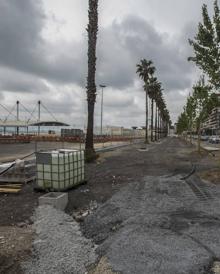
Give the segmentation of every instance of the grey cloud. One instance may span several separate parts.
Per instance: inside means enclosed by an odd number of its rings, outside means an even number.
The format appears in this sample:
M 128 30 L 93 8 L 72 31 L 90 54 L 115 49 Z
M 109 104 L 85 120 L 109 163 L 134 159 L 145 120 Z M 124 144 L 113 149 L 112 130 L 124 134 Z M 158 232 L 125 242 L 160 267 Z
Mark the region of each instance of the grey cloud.
M 98 76 L 99 81 L 109 84 L 116 88 L 124 88 L 133 85 L 136 78 L 136 65 L 142 57 L 143 58 L 152 59 L 156 65 L 158 77 L 163 83 L 167 91 L 188 87 L 191 83 L 191 75 L 192 67 L 187 61 L 186 47 L 188 38 L 184 29 L 180 37 L 168 38 L 166 34 L 161 34 L 151 25 L 144 19 L 134 16 L 129 16 L 121 22 L 114 22 L 110 27 L 101 30 L 99 46 L 98 50 L 99 56 Z M 179 43 L 175 42 L 179 39 Z M 185 44 L 183 41 L 185 38 Z
M 1 64 L 7 66 L 20 69 L 28 69 L 36 58 L 37 49 L 39 48 L 42 41 L 40 33 L 44 25 L 44 20 L 45 18 L 38 1 L 30 0 L 22 0 L 18 1 L 14 0 L 4 0 L 0 2 L 0 41 L 1 39 L 0 48 L 0 56 Z
M 0 4 L 0 65 L 6 67 L 15 69 L 47 79 L 58 82 L 64 83 L 68 82 L 70 83 L 74 80 L 80 84 L 83 82 L 82 73 L 82 58 L 78 58 L 84 53 L 81 43 L 73 42 L 69 48 L 64 43 L 59 45 L 54 46 L 42 38 L 41 34 L 46 22 L 46 18 L 42 8 L 42 2 L 39 0 L 2 0 Z M 57 47 L 61 46 L 62 50 Z
M 171 116 L 174 123 L 177 120 L 178 116 L 182 109 L 185 104 L 186 100 L 186 96 L 182 94 L 179 90 L 175 90 L 175 91 L 168 93 L 165 94 L 165 98 L 168 106 L 168 108 L 170 111 Z
M 4 91 L 22 93 L 41 93 L 49 90 L 47 86 L 44 81 L 32 75 L 28 75 L 24 73 L 21 72 L 0 67 L 0 90 Z
M 41 34 L 47 19 L 43 10 L 43 2 L 39 0 L 1 0 L 0 6 L 0 89 L 13 92 L 29 92 L 35 94 L 43 90 L 46 103 L 52 102 L 52 111 L 69 116 L 75 112 L 79 116 L 81 106 L 77 97 L 64 95 L 61 86 L 74 84 L 82 87 L 86 86 L 87 39 L 85 34 L 80 41 L 73 41 L 69 42 L 63 41 L 52 43 L 42 38 Z M 144 19 L 131 14 L 120 21 L 115 21 L 110 25 L 104 28 L 100 28 L 98 39 L 98 45 L 97 84 L 104 83 L 112 88 L 111 96 L 106 98 L 106 111 L 113 113 L 109 117 L 110 121 L 119 121 L 121 117 L 127 117 L 126 123 L 132 122 L 142 113 L 133 98 L 138 95 L 134 92 L 135 83 L 138 78 L 136 74 L 136 64 L 143 58 L 152 59 L 156 65 L 158 77 L 166 90 L 173 94 L 178 90 L 189 88 L 192 81 L 192 65 L 186 61 L 190 50 L 186 40 L 194 33 L 195 28 L 193 24 L 186 25 L 179 35 L 172 37 L 165 33 L 161 33 L 150 23 Z M 49 90 L 44 81 L 45 80 L 55 87 L 60 87 L 59 93 L 63 96 L 57 99 L 47 96 Z M 4 72 L 6 68 L 11 73 L 7 76 Z M 117 107 L 118 111 L 114 111 Z
M 24 93 L 16 93 L 16 96 L 11 93 L 4 93 L 6 96 L 5 100 L 0 101 L 2 104 L 10 109 L 14 106 L 17 100 L 19 100 L 21 104 L 20 111 L 20 119 L 26 120 L 30 118 L 30 114 L 25 110 L 23 106 L 31 112 L 34 111 L 33 115 L 35 120 L 36 120 L 38 116 L 38 112 L 37 103 L 40 99 L 42 103 L 41 112 L 41 116 L 42 120 L 54 120 L 54 117 L 59 120 L 64 121 L 68 123 L 80 123 L 84 118 L 85 110 L 83 106 L 84 102 L 83 102 L 81 94 L 81 90 L 72 87 L 72 91 L 68 88 L 63 87 L 62 91 L 58 89 L 55 89 L 49 93 L 49 97 L 47 93 L 37 94 L 31 94 L 28 96 Z M 2 117 L 7 114 L 1 107 L 0 116 Z M 53 118 L 49 112 L 54 114 Z M 16 116 L 16 109 L 14 113 Z M 45 110 L 44 105 L 46 108 Z
M 0 98 L 2 102 L 4 98 L 4 97 L 3 93 L 0 91 Z
M 86 74 L 86 49 L 87 45 L 85 36 L 81 42 L 74 41 L 69 44 L 63 41 L 54 45 L 42 39 L 41 35 L 46 19 L 42 7 L 42 2 L 34 0 L 22 0 L 18 1 L 14 0 L 4 1 L 0 5 L 0 40 L 4 42 L 0 42 L 0 65 L 9 67 L 21 71 L 58 83 L 75 83 L 81 86 L 85 86 Z M 168 42 L 166 35 L 159 33 L 152 25 L 142 18 L 135 16 L 127 16 L 123 21 L 119 22 L 115 21 L 111 26 L 100 30 L 99 36 L 98 51 L 97 82 L 108 84 L 115 88 L 125 88 L 129 86 L 133 86 L 136 78 L 136 65 L 141 58 L 153 59 L 158 69 L 158 75 L 164 82 L 166 89 L 170 90 L 184 87 L 190 84 L 190 67 L 184 58 L 182 58 L 178 45 L 173 46 L 172 41 Z M 181 75 L 181 80 L 172 80 L 180 77 Z
M 64 114 L 68 115 L 72 113 L 74 111 L 79 111 L 80 108 L 77 107 L 80 106 L 80 102 L 78 98 L 73 100 L 69 100 L 71 99 L 67 96 L 63 96 L 63 97 L 59 99 L 55 99 L 51 98 L 50 99 L 46 98 L 44 98 L 44 101 L 43 101 L 45 105 L 49 110 L 50 111 L 57 114 Z M 44 110 L 43 110 L 44 112 L 46 111 Z
M 132 94 L 125 90 L 121 91 L 111 91 L 111 93 L 107 93 L 109 92 L 106 90 L 105 97 L 105 106 L 109 108 L 114 108 L 118 107 L 122 108 L 126 108 L 133 105 L 134 103 L 134 93 Z

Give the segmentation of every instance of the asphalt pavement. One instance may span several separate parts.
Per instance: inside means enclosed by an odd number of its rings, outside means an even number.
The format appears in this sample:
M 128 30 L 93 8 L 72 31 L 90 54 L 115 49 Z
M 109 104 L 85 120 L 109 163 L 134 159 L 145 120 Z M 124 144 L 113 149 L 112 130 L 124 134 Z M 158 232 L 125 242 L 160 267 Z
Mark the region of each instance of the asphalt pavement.
M 106 202 L 98 207 L 96 211 L 85 219 L 82 229 L 86 237 L 94 240 L 98 245 L 97 252 L 100 257 L 107 257 L 113 271 L 126 274 L 188 274 L 211 273 L 212 264 L 220 258 L 220 186 L 201 181 L 196 171 L 208 169 L 217 165 L 209 156 L 200 157 L 193 152 L 194 148 L 175 138 L 169 138 L 159 144 L 151 144 L 148 151 L 137 151 L 133 152 L 142 154 L 137 163 L 145 166 L 145 175 L 125 185 Z M 135 170 L 136 161 L 132 161 L 132 150 L 130 153 L 129 165 L 131 169 Z
M 17 159 L 21 159 L 26 156 L 34 154 L 36 151 L 45 150 L 43 151 L 50 150 L 61 149 L 65 148 L 70 149 L 84 149 L 84 144 L 80 143 L 57 142 L 56 142 L 32 142 L 28 143 L 24 143 L 4 144 L 0 144 L 0 163 L 3 163 L 16 160 Z M 116 142 L 96 143 L 94 146 L 97 152 L 107 151 L 120 147 L 128 146 L 134 142 L 128 142 L 127 141 L 123 142 L 119 141 L 120 142 Z M 135 142 L 140 142 L 139 140 Z

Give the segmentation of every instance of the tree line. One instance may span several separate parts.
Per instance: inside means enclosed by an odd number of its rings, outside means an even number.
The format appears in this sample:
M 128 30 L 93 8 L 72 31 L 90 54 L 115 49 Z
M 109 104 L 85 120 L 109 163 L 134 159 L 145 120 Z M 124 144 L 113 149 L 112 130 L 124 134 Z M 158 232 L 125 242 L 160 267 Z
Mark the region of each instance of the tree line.
M 202 149 L 200 145 L 201 137 L 201 129 L 202 125 L 208 117 L 214 108 L 220 106 L 219 99 L 218 99 L 220 84 L 220 12 L 218 2 L 219 1 L 215 0 L 213 5 L 214 7 L 214 12 L 212 17 L 209 15 L 207 5 L 202 5 L 202 21 L 198 25 L 198 30 L 194 39 L 189 39 L 189 44 L 193 47 L 194 56 L 189 57 L 187 60 L 193 62 L 199 68 L 202 73 L 198 81 L 194 84 L 185 104 L 183 111 L 178 118 L 177 125 L 177 133 L 180 134 L 187 131 L 190 135 L 190 139 L 192 142 L 192 132 L 195 132 L 198 136 L 198 150 Z
M 98 0 L 88 0 L 89 7 L 88 11 L 88 15 L 89 21 L 87 28 L 88 38 L 88 65 L 87 88 L 87 108 L 88 112 L 87 123 L 87 130 L 86 134 L 85 151 L 87 161 L 93 161 L 97 156 L 94 149 L 94 142 L 93 138 L 94 128 L 94 113 L 96 98 L 96 50 L 98 30 Z M 137 72 L 142 80 L 144 81 L 144 89 L 146 93 L 146 135 L 145 142 L 148 143 L 149 142 L 148 135 L 148 96 L 151 100 L 151 140 L 157 140 L 163 136 L 166 136 L 168 131 L 168 127 L 170 123 L 170 116 L 168 111 L 164 100 L 162 94 L 162 89 L 161 84 L 154 75 L 156 69 L 153 65 L 152 61 L 148 61 L 144 59 L 137 66 Z M 153 110 L 155 105 L 155 111 Z M 155 128 L 155 131 L 152 129 Z
M 170 116 L 166 106 L 165 100 L 164 100 L 162 91 L 163 91 L 161 82 L 158 81 L 157 77 L 155 77 L 156 68 L 154 66 L 151 60 L 142 59 L 138 65 L 137 63 L 137 73 L 144 83 L 143 87 L 146 94 L 146 120 L 145 131 L 146 129 L 145 138 L 145 143 L 149 143 L 148 128 L 149 130 L 148 119 L 149 113 L 148 106 L 148 97 L 151 101 L 151 135 L 150 137 L 151 141 L 156 141 L 163 137 L 167 136 L 168 132 L 168 129 L 171 124 Z M 155 106 L 155 111 L 154 109 Z

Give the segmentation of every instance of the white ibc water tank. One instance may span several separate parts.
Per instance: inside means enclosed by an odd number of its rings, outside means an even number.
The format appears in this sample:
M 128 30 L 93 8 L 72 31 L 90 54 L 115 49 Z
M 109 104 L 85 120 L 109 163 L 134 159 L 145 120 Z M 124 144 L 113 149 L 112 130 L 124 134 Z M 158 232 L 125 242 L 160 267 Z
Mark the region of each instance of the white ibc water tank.
M 59 149 L 61 150 L 46 152 L 40 152 L 36 153 L 37 171 L 37 188 L 39 189 L 55 191 L 61 191 L 69 189 L 75 186 L 84 182 L 85 180 L 85 169 L 84 150 L 75 150 Z

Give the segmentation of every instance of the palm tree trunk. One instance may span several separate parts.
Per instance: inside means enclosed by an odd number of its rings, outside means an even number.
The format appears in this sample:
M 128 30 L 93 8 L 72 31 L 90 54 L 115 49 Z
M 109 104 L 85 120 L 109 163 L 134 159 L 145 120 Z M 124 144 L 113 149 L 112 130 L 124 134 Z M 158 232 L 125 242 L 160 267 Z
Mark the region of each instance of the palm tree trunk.
M 94 114 L 95 104 L 93 102 L 89 102 L 91 103 L 88 103 L 88 122 L 86 138 L 86 145 L 85 147 L 87 156 L 91 156 L 95 153 L 94 148 L 93 132 L 94 124 Z
M 154 113 L 154 101 L 152 97 L 151 102 L 151 142 L 155 141 L 153 139 L 153 127 Z
M 94 120 L 94 112 L 96 97 L 96 85 L 95 81 L 96 69 L 96 46 L 97 42 L 98 24 L 98 0 L 89 0 L 89 9 L 88 13 L 89 17 L 89 23 L 87 28 L 88 36 L 88 68 L 87 87 L 87 91 L 88 113 L 88 117 L 87 128 L 85 148 L 86 156 L 86 160 L 91 160 L 95 158 L 94 142 L 93 138 Z
M 148 93 L 146 89 L 146 123 L 145 127 L 146 125 L 145 136 L 145 143 L 148 144 L 149 143 L 148 136 Z
M 155 141 L 157 141 L 157 126 L 158 112 L 157 103 L 155 106 Z
M 158 124 L 157 125 L 158 133 L 157 137 L 158 135 L 158 141 L 160 138 L 160 112 L 158 107 Z

